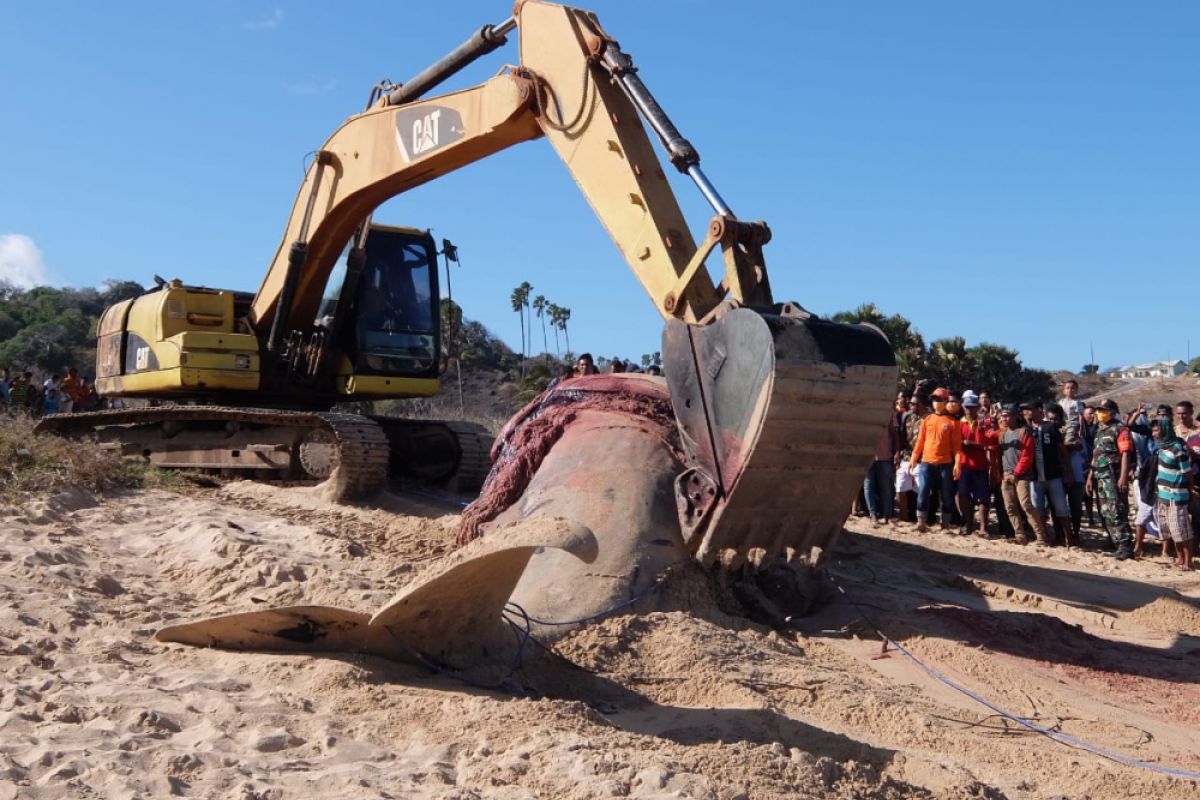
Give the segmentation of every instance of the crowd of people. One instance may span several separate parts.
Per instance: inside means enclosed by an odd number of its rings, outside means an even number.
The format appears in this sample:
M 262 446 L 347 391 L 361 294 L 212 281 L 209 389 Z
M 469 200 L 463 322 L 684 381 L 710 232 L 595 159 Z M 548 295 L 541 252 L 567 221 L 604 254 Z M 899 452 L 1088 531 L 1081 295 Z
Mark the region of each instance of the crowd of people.
M 1078 382 L 1068 379 L 1057 402 L 997 403 L 986 394 L 968 390 L 958 393 L 925 384 L 897 395 L 895 408 L 863 485 L 862 509 L 878 525 L 916 525 L 917 532 L 927 532 L 935 523 L 948 532 L 992 538 L 1006 537 L 1018 544 L 1079 546 L 1085 510 L 1088 524 L 1094 526 L 1098 516 L 1104 535 L 1100 545 L 1122 560 L 1143 556 L 1148 534 L 1162 539 L 1162 555 L 1184 569 L 1192 569 L 1193 542 L 1200 533 L 1200 431 L 1191 401 L 1153 407 L 1141 403 L 1122 417 L 1118 403 L 1110 398 L 1090 406 L 1078 398 Z
M 549 382 L 548 388 L 553 388 L 564 380 L 601 373 L 591 353 L 582 353 L 574 363 L 561 366 L 560 374 Z M 608 362 L 605 370 L 606 374 L 631 373 L 643 373 L 654 376 L 662 376 L 662 370 L 660 366 L 653 364 L 641 369 L 631 361 L 624 361 L 617 359 L 613 359 Z
M 71 366 L 63 376 L 53 374 L 38 383 L 32 371 L 17 372 L 10 377 L 8 370 L 0 370 L 0 402 L 7 413 L 23 413 L 38 417 L 50 414 L 78 412 L 96 410 L 102 406 L 102 401 L 95 388 L 94 383 Z
M 1009 539 L 1018 544 L 1079 546 L 1085 513 L 1089 527 L 1099 520 L 1104 536 L 1100 544 L 1121 560 L 1143 556 L 1148 534 L 1161 539 L 1163 557 L 1186 569 L 1192 569 L 1193 543 L 1200 534 L 1200 433 L 1191 401 L 1153 407 L 1142 403 L 1122 417 L 1118 403 L 1110 398 L 1090 406 L 1078 398 L 1078 382 L 1068 379 L 1057 402 L 998 403 L 986 394 L 968 390 L 957 393 L 922 382 L 912 393 L 900 392 L 866 478 L 857 508 L 879 525 L 915 526 L 923 534 L 936 524 L 945 532 Z M 103 406 L 94 384 L 71 367 L 64 376 L 51 375 L 39 383 L 30 370 L 13 375 L 0 369 L 0 401 L 5 411 L 35 416 L 96 410 Z M 598 373 L 594 359 L 585 352 L 554 381 Z M 624 371 L 627 366 L 613 362 L 612 372 Z

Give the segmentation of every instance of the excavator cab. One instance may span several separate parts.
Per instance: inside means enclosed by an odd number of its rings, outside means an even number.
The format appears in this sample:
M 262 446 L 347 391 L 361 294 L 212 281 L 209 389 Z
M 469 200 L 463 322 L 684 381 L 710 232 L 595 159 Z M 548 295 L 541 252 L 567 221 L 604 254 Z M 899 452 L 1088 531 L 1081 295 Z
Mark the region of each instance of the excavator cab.
M 437 247 L 427 231 L 370 224 L 360 255 L 348 247 L 332 272 L 313 327 L 332 339 L 337 357 L 336 387 L 340 395 L 395 395 L 399 390 L 425 396 L 436 392 L 438 383 L 440 343 L 439 290 L 436 265 Z
M 354 363 L 357 371 L 388 375 L 436 375 L 439 333 L 434 317 L 433 305 L 436 297 L 436 270 L 430 266 L 436 255 L 430 248 L 427 235 L 416 240 L 400 232 L 374 230 L 367 243 L 366 261 L 358 289 L 358 312 L 355 316 L 356 327 Z

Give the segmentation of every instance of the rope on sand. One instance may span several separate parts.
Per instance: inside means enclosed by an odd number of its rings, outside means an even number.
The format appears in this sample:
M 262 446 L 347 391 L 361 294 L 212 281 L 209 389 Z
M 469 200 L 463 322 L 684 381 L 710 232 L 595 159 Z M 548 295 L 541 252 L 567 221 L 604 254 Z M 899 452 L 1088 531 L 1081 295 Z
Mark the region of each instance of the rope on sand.
M 1062 744 L 1084 750 L 1119 763 L 1189 780 L 1200 781 L 1200 773 L 1151 763 L 1112 751 L 1040 725 L 1026 718 L 1021 717 L 1000 707 L 944 675 L 922 661 L 902 645 L 883 634 L 872 620 L 826 569 L 826 574 L 833 585 L 855 609 L 862 619 L 883 641 L 885 645 L 890 645 L 909 659 L 934 679 L 982 704 L 997 714 L 1008 719 L 1029 730 L 1046 736 Z
M 421 665 L 432 672 L 476 689 L 503 692 L 518 697 L 529 697 L 529 693 L 516 682 L 516 673 L 522 666 L 525 649 L 531 642 L 545 649 L 549 649 L 533 635 L 532 626 L 536 624 L 546 626 L 568 626 L 584 624 L 604 618 L 637 603 L 652 593 L 660 589 L 673 570 L 682 562 L 666 566 L 656 577 L 654 581 L 635 595 L 597 613 L 573 620 L 556 621 L 539 619 L 528 614 L 524 608 L 515 602 L 507 602 L 501 616 L 511 629 L 517 641 L 517 648 L 508 672 L 505 677 L 494 683 L 482 683 L 454 670 L 445 667 L 405 643 L 388 630 L 393 641 L 404 649 Z

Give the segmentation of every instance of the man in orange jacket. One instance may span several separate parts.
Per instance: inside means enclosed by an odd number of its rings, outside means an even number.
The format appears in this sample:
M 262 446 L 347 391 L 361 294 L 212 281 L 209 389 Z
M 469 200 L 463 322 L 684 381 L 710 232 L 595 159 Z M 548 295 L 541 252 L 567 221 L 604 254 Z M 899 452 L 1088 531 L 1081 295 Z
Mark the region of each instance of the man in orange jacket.
M 960 458 L 962 451 L 962 431 L 959 422 L 947 412 L 948 391 L 939 387 L 931 395 L 934 413 L 923 419 L 910 461 L 910 467 L 918 467 L 918 532 L 927 532 L 933 509 L 928 508 L 931 482 L 936 480 L 939 484 L 942 508 L 941 528 L 949 530 L 956 493 L 956 484 L 960 474 Z

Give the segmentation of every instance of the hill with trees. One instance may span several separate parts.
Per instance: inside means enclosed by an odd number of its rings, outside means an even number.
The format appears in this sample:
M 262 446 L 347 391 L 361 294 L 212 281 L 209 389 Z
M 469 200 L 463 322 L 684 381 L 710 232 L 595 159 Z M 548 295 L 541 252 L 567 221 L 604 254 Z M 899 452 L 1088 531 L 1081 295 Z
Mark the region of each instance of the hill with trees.
M 0 283 L 0 368 L 6 368 L 11 372 L 26 369 L 44 373 L 63 373 L 68 366 L 77 366 L 86 374 L 93 374 L 95 359 L 95 333 L 98 320 L 104 309 L 110 305 L 142 294 L 145 290 L 139 283 L 128 281 L 107 281 L 101 289 L 89 288 L 84 289 L 41 287 L 24 290 Z

